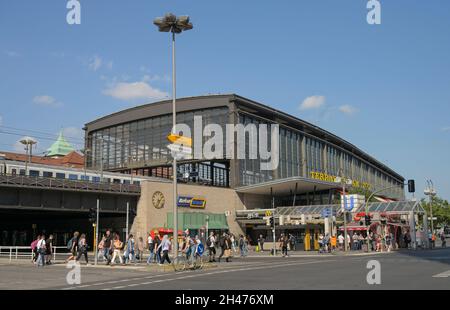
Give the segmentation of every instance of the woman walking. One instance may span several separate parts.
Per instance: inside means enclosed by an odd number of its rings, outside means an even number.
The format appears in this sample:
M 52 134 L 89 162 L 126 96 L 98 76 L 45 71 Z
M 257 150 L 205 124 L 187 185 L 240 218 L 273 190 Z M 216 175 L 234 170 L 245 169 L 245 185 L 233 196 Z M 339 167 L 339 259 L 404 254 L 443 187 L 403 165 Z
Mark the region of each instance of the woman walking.
M 123 265 L 123 258 L 122 260 L 121 250 L 123 246 L 123 242 L 121 242 L 118 234 L 116 233 L 115 232 L 113 239 L 113 258 L 112 256 L 111 267 L 116 261 L 116 257 L 118 257 L 121 265 L 122 263 Z
M 168 254 L 171 248 L 171 243 L 168 237 L 168 235 L 164 235 L 162 240 L 159 246 L 158 245 L 158 250 L 163 253 L 162 255 L 161 262 L 158 264 L 162 266 L 166 260 L 170 265 L 171 261 Z
M 76 259 L 77 255 L 78 247 L 79 236 L 79 232 L 77 230 L 69 241 L 67 248 L 68 248 L 71 254 L 67 260 L 66 259 L 66 263 L 71 260 L 72 260 Z
M 76 262 L 78 262 L 83 254 L 84 257 L 86 262 L 86 265 L 89 265 L 88 259 L 86 235 L 85 234 L 81 234 L 81 235 L 78 242 L 78 254 L 76 258 Z

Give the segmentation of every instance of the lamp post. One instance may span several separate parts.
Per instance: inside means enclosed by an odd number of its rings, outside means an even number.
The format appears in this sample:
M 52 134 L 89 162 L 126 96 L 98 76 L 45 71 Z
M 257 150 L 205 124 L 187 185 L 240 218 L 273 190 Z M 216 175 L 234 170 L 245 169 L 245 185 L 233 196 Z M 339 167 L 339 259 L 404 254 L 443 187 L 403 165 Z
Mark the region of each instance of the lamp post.
M 434 184 L 433 184 L 432 180 L 427 180 L 427 184 L 428 184 L 427 188 L 424 190 L 424 194 L 429 197 L 430 205 L 430 209 L 431 227 L 431 233 L 433 236 L 434 230 L 434 225 L 433 216 L 432 203 L 433 199 L 436 195 L 437 194 L 434 188 Z
M 172 133 L 176 135 L 176 75 L 175 52 L 175 35 L 193 28 L 192 22 L 191 24 L 188 16 L 182 16 L 176 17 L 173 13 L 169 13 L 162 17 L 156 18 L 153 23 L 157 26 L 160 32 L 172 32 L 172 123 L 173 121 Z M 175 153 L 173 159 L 172 171 L 173 179 L 173 221 L 174 249 L 174 257 L 178 257 L 178 228 L 177 195 L 177 163 Z
M 352 180 L 348 179 L 343 176 L 343 171 L 341 168 L 340 173 L 341 176 L 337 178 L 337 182 L 340 182 L 342 186 L 343 209 L 344 221 L 344 249 L 345 253 L 348 249 L 347 236 L 347 224 L 346 211 L 347 211 L 345 207 L 346 205 L 346 185 L 350 185 L 352 184 Z
M 20 140 L 20 143 L 24 145 L 25 147 L 26 153 L 28 156 L 28 158 L 25 162 L 25 175 L 29 174 L 28 173 L 28 163 L 32 164 L 31 163 L 32 159 L 32 148 L 34 144 L 37 144 L 37 140 L 36 142 L 33 138 L 27 137 L 25 137 Z

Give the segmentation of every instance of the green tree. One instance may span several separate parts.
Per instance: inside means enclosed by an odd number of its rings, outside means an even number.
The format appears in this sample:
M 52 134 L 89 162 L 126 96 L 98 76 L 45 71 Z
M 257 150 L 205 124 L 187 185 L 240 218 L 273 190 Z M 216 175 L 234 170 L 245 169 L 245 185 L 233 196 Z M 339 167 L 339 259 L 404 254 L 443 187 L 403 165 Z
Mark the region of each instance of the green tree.
M 435 226 L 441 227 L 446 225 L 450 225 L 450 206 L 448 201 L 436 196 L 432 200 L 433 213 L 433 217 L 434 217 L 438 218 L 434 221 Z M 430 203 L 428 199 L 421 199 L 421 205 L 426 211 L 428 216 L 430 216 Z

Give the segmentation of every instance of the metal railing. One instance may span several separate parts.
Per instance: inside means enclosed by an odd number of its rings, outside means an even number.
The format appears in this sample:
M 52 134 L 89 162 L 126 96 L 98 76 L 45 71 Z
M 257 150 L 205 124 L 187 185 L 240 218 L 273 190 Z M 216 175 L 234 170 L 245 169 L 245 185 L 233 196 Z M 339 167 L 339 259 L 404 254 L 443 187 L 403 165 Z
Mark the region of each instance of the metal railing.
M 0 246 L 0 258 L 9 258 L 9 261 L 21 259 L 33 259 L 33 252 L 29 246 Z M 66 247 L 62 246 L 52 246 L 52 261 L 56 261 L 62 257 L 60 256 L 64 256 L 64 261 L 70 253 L 67 251 Z
M 141 191 L 140 185 L 132 184 L 104 183 L 98 183 L 81 180 L 59 179 L 55 178 L 26 176 L 20 175 L 0 174 L 0 185 L 13 186 L 19 186 L 24 187 L 69 190 L 82 191 L 99 192 L 122 193 L 124 194 L 139 195 Z

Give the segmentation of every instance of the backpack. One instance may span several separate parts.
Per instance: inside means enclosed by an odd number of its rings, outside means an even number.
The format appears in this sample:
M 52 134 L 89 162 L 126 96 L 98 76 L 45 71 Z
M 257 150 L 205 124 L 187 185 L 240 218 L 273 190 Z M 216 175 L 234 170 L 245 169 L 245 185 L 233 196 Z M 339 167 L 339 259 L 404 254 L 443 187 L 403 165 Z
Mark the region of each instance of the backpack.
M 32 250 L 34 251 L 36 249 L 37 245 L 37 244 L 39 240 L 35 240 L 30 244 L 32 245 L 30 245 Z
M 72 238 L 68 241 L 67 245 L 67 249 L 69 250 L 72 250 L 73 242 L 73 238 Z
M 206 242 L 206 245 L 209 247 L 211 247 L 211 241 L 209 237 Z

